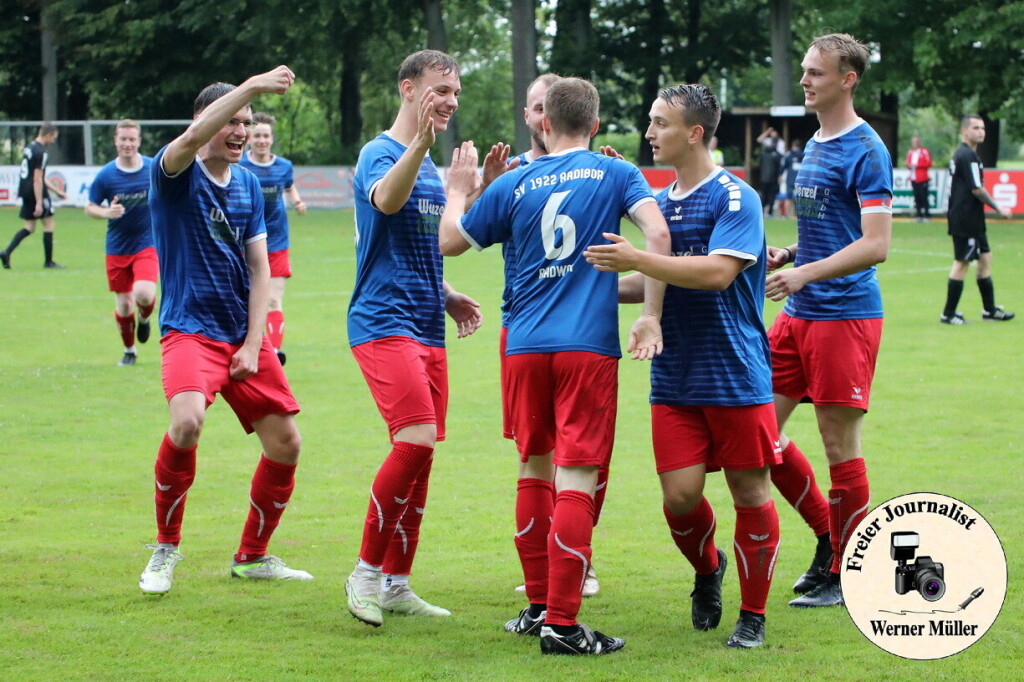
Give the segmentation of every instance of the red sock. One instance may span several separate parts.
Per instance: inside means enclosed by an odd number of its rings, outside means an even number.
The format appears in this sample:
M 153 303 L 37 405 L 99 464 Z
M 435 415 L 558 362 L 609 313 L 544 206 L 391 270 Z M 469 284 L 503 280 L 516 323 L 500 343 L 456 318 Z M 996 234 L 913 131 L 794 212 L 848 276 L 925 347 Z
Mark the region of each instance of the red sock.
M 410 575 L 420 535 L 420 528 L 423 518 L 427 497 L 429 477 L 433 461 L 432 457 L 423 465 L 411 490 L 408 504 L 396 527 L 383 562 L 382 572 L 386 574 L 399 575 Z
M 595 526 L 598 524 L 605 499 L 607 491 L 607 487 L 609 478 L 609 470 L 608 466 L 602 466 L 598 472 L 598 477 L 594 495 L 595 507 Z
M 831 572 L 839 574 L 843 551 L 850 536 L 860 521 L 868 511 L 870 494 L 864 458 L 856 458 L 837 465 L 829 466 L 832 485 L 829 494 L 831 541 L 834 555 Z
M 522 567 L 526 589 L 526 594 L 531 604 L 545 604 L 547 600 L 548 586 L 548 539 L 554 508 L 555 489 L 553 483 L 535 478 L 520 478 L 517 485 L 516 510 L 516 532 L 514 541 Z
M 739 578 L 741 599 L 741 609 L 764 615 L 779 545 L 779 519 L 773 500 L 755 508 L 735 507 L 737 517 L 734 538 L 734 547 Z
M 283 311 L 270 311 L 267 313 L 266 328 L 266 333 L 274 349 L 276 350 L 282 347 L 284 332 L 284 316 Z
M 148 320 L 151 316 L 154 310 L 156 303 L 156 299 L 155 296 L 153 301 L 147 305 L 138 304 L 138 309 L 140 318 Z
M 158 531 L 157 542 L 179 545 L 181 536 L 181 527 L 187 493 L 195 478 L 196 464 L 196 447 L 181 449 L 175 446 L 169 436 L 165 434 L 158 453 L 154 469 L 155 473 L 155 496 L 156 518 Z
M 372 485 L 359 558 L 373 566 L 382 566 L 397 525 L 404 513 L 412 495 L 412 489 L 420 471 L 433 455 L 433 448 L 402 442 L 394 442 L 392 450 L 381 466 Z
M 262 455 L 251 483 L 250 494 L 250 509 L 243 529 L 241 541 L 235 560 L 241 563 L 266 554 L 270 538 L 277 526 L 293 491 L 295 483 L 294 478 L 296 466 L 275 462 Z
M 574 625 L 581 605 L 583 584 L 590 564 L 591 554 L 591 542 L 595 518 L 594 500 L 589 494 L 573 490 L 564 490 L 556 494 L 552 524 L 548 537 L 549 569 L 546 624 L 567 626 Z
M 705 575 L 712 573 L 718 568 L 718 554 L 714 539 L 716 520 L 713 510 L 707 499 L 702 497 L 701 501 L 692 511 L 680 516 L 675 516 L 668 508 L 663 506 L 663 512 L 671 532 L 672 539 L 681 552 L 688 560 L 698 574 Z
M 115 317 L 125 349 L 130 348 L 135 344 L 135 332 L 136 322 L 134 312 L 128 316 L 123 317 L 115 312 Z
M 813 469 L 806 457 L 792 440 L 782 452 L 783 462 L 770 468 L 771 481 L 790 504 L 802 517 L 812 530 L 816 537 L 829 531 L 829 507 L 816 482 Z

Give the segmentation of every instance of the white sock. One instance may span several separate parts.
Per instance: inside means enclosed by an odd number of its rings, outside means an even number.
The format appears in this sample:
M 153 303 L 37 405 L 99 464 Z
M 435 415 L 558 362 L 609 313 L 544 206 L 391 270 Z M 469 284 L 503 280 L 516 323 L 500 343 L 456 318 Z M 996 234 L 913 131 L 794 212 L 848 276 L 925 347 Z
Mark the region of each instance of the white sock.
M 124 348 L 126 353 L 136 354 L 136 348 L 134 344 L 132 346 Z
M 394 574 L 382 574 L 382 581 L 381 586 L 382 590 L 388 590 L 400 586 L 408 586 L 410 575 Z
M 368 563 L 361 559 L 359 559 L 357 565 L 357 570 L 364 572 L 371 572 L 375 573 L 380 574 L 382 570 L 382 566 L 374 566 Z

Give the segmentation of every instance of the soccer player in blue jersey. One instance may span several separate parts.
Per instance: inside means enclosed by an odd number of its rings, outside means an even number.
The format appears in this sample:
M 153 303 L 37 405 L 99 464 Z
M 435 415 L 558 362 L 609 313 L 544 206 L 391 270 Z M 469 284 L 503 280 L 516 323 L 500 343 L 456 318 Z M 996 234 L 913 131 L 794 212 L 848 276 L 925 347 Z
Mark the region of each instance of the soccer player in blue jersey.
M 784 248 L 769 248 L 769 271 L 793 261 L 795 267 L 777 270 L 767 277 L 766 295 L 775 302 L 789 298 L 769 331 L 772 354 L 775 403 L 780 432 L 799 402 L 812 401 L 830 470 L 829 510 L 833 561 L 827 578 L 815 588 L 789 603 L 800 608 L 844 605 L 839 576 L 841 556 L 853 530 L 869 509 L 869 486 L 860 440 L 881 337 L 883 310 L 875 266 L 886 259 L 891 239 L 893 168 L 889 153 L 876 132 L 854 112 L 854 92 L 868 64 L 869 50 L 848 34 L 831 34 L 814 38 L 802 62 L 805 106 L 817 113 L 820 128 L 806 145 L 795 188 L 798 242 Z M 785 449 L 792 444 L 784 433 L 780 433 Z
M 284 65 L 250 78 L 237 87 L 218 82 L 203 89 L 194 103 L 194 122 L 182 134 L 158 152 L 153 161 L 149 202 L 163 288 L 160 314 L 163 382 L 170 413 L 170 425 L 159 449 L 155 466 L 157 543 L 138 584 L 145 594 L 163 594 L 170 590 L 175 565 L 183 558 L 177 551 L 187 493 L 195 477 L 196 448 L 208 408 L 219 392 L 232 408 L 247 433 L 256 432 L 264 449 L 249 491 L 250 509 L 230 571 L 237 578 L 312 580 L 309 572 L 291 569 L 266 549 L 291 496 L 301 440 L 293 417 L 300 410 L 269 341 L 264 337 L 269 275 L 262 191 L 255 176 L 238 165 L 253 125 L 250 101 L 259 94 L 284 94 L 294 82 L 294 74 Z
M 253 116 L 254 123 L 249 152 L 242 158 L 241 165 L 257 175 L 264 194 L 268 257 L 270 265 L 270 297 L 268 305 L 266 333 L 282 365 L 286 364 L 286 356 L 282 349 L 285 321 L 282 303 L 286 280 L 292 275 L 289 253 L 289 225 L 284 196 L 288 197 L 298 214 L 305 215 L 306 207 L 294 184 L 292 162 L 272 153 L 274 116 L 263 112 L 256 112 Z
M 654 161 L 675 167 L 677 181 L 655 197 L 672 233 L 671 257 L 636 250 L 619 235 L 605 235 L 613 244 L 592 246 L 583 254 L 599 271 L 640 271 L 619 280 L 622 301 L 642 301 L 643 274 L 668 283 L 662 318 L 665 348 L 652 362 L 650 395 L 654 454 L 663 493 L 663 510 L 673 541 L 696 570 L 691 613 L 693 626 L 700 631 L 717 628 L 722 614 L 721 588 L 727 554 L 715 545 L 716 516 L 703 494 L 706 472 L 722 469 L 734 500 L 736 519 L 734 540 L 741 594 L 740 616 L 727 645 L 739 648 L 757 647 L 765 642 L 765 610 L 779 543 L 779 519 L 772 499 L 769 466 L 781 460 L 772 396 L 769 345 L 762 320 L 767 253 L 760 199 L 751 187 L 713 162 L 709 145 L 722 114 L 717 100 L 707 86 L 691 84 L 665 88 L 652 105 L 646 139 L 652 144 Z
M 446 202 L 444 186 L 428 151 L 456 111 L 461 88 L 458 63 L 446 53 L 424 49 L 405 58 L 397 74 L 401 106 L 391 127 L 361 149 L 354 180 L 356 224 L 356 279 L 348 313 L 348 334 L 353 353 L 389 431 L 391 449 L 373 481 L 357 565 L 345 584 L 349 613 L 373 627 L 383 624 L 383 612 L 408 615 L 448 616 L 451 612 L 422 600 L 408 585 L 419 538 L 435 444 L 444 439 L 448 389 L 444 312 L 456 320 L 459 338 L 472 334 L 483 323 L 477 302 L 451 288 L 442 278 L 442 261 L 438 246 L 438 222 Z
M 467 202 L 478 186 L 475 146 L 467 141 L 454 156 L 448 179 L 449 201 L 441 220 L 441 250 L 447 257 L 513 239 L 517 249 L 507 340 L 512 429 L 521 461 L 516 510 L 516 546 L 523 568 L 529 606 L 504 626 L 511 633 L 539 636 L 543 654 L 606 654 L 622 649 L 624 640 L 603 635 L 576 621 L 590 559 L 598 472 L 609 463 L 613 445 L 617 395 L 618 329 L 616 276 L 586 266 L 582 253 L 587 246 L 604 241 L 603 233 L 618 233 L 620 218 L 627 213 L 644 232 L 649 249 L 668 254 L 669 240 L 666 226 L 640 170 L 626 162 L 587 151 L 590 138 L 597 132 L 599 97 L 592 83 L 569 77 L 552 83 L 544 99 L 543 137 L 548 154 L 496 179 L 466 213 Z M 635 358 L 648 359 L 661 350 L 660 309 L 665 286 L 649 280 L 644 312 L 631 331 L 630 348 Z
M 106 268 L 109 287 L 116 297 L 115 316 L 125 350 L 119 366 L 134 366 L 137 356 L 135 342 L 144 343 L 149 339 L 151 331 L 150 317 L 156 304 L 156 284 L 159 268 L 151 227 L 148 199 L 152 158 L 140 154 L 141 135 L 139 123 L 125 118 L 116 125 L 114 140 L 118 157 L 101 168 L 89 189 L 89 199 L 84 211 L 87 216 L 108 221 L 106 243 Z

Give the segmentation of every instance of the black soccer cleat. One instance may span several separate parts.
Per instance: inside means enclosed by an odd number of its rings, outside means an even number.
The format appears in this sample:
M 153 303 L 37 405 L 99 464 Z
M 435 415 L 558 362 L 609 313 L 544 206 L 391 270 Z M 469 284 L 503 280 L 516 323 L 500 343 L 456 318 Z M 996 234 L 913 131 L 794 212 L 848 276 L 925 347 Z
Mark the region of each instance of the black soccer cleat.
M 504 626 L 504 631 L 515 634 L 534 636 L 540 636 L 540 632 L 544 624 L 544 620 L 546 615 L 546 610 L 541 612 L 536 618 L 530 615 L 530 607 L 526 607 L 520 612 L 519 616 L 506 622 Z
M 1002 306 L 995 306 L 994 311 L 983 311 L 982 315 L 982 319 L 986 321 L 1007 321 L 1011 320 L 1015 317 L 1015 313 L 1005 311 Z
M 941 314 L 939 319 L 940 323 L 957 326 L 961 326 L 967 324 L 967 322 L 962 312 L 955 312 L 954 314 L 950 315 Z
M 722 614 L 722 583 L 727 565 L 727 558 L 725 552 L 719 548 L 717 552 L 719 561 L 718 567 L 712 574 L 695 576 L 694 587 L 691 593 L 691 618 L 694 629 L 701 631 L 708 631 L 718 627 Z
M 0 263 L 4 269 L 10 269 L 10 254 L 5 250 L 0 252 Z
M 141 344 L 145 343 L 149 340 L 151 333 L 151 324 L 150 320 L 142 321 L 140 320 L 137 325 L 136 332 L 137 341 Z
M 765 642 L 765 625 L 766 619 L 764 615 L 755 613 L 741 609 L 739 618 L 732 634 L 726 643 L 727 647 L 748 649 L 762 646 Z
M 625 644 L 624 639 L 609 637 L 582 624 L 577 624 L 575 630 L 567 635 L 561 635 L 557 633 L 549 626 L 542 626 L 540 633 L 540 645 L 542 654 L 563 655 L 593 655 L 610 654 L 623 648 Z
M 118 366 L 135 366 L 137 357 L 135 353 L 131 352 L 125 352 L 121 360 L 118 364 Z
M 813 559 L 808 569 L 796 582 L 793 587 L 793 591 L 798 594 L 805 594 L 827 580 L 833 558 L 829 532 L 817 537 L 817 545 Z
M 59 264 L 54 261 L 49 261 L 49 262 L 44 263 L 43 269 L 66 269 L 66 266 Z
M 790 601 L 789 605 L 801 608 L 845 606 L 839 575 L 830 572 L 827 579 L 816 588 L 805 594 Z
M 282 367 L 286 364 L 286 355 L 283 351 L 279 350 L 274 350 L 277 356 Z

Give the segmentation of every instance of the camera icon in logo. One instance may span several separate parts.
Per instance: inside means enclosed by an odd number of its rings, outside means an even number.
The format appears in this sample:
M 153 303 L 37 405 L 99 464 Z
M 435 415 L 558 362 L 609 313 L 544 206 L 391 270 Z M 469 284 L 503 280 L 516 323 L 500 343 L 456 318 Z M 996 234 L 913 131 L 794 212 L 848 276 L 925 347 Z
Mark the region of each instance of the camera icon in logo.
M 895 570 L 895 590 L 897 594 L 903 595 L 915 589 L 926 601 L 936 601 L 942 598 L 946 590 L 943 564 L 933 561 L 930 556 L 922 556 L 915 558 L 915 553 L 921 541 L 917 532 L 899 531 L 891 533 L 890 557 L 899 563 Z M 913 560 L 913 564 L 906 563 Z

